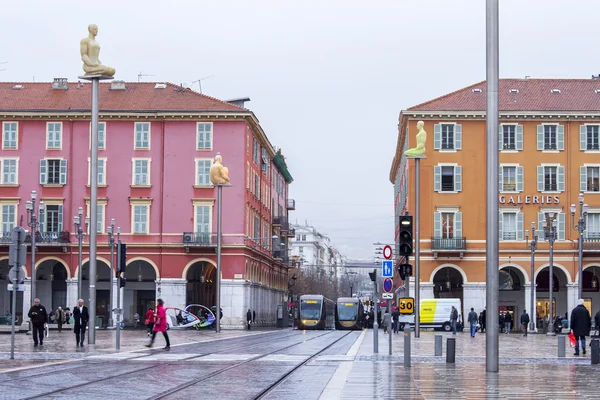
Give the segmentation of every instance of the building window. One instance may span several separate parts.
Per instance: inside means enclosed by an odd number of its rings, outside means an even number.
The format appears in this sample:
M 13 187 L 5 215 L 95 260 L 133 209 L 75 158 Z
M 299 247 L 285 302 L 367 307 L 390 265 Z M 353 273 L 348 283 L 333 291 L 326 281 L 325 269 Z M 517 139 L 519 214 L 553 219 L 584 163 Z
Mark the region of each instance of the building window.
M 582 125 L 582 131 L 580 136 L 581 144 L 581 150 L 600 150 L 599 141 L 599 125 Z
M 105 211 L 106 205 L 107 204 L 98 202 L 97 207 L 97 233 L 103 234 L 104 232 L 105 222 L 104 224 L 105 218 Z M 88 215 L 90 215 L 90 206 L 89 201 L 86 200 L 87 214 Z M 88 227 L 87 231 L 88 235 L 90 230 L 88 225 Z
M 149 209 L 150 205 L 148 204 L 132 204 L 132 233 L 137 234 L 149 234 L 148 224 L 149 226 L 148 219 Z
M 439 166 L 434 166 L 434 190 L 438 192 L 457 192 L 462 190 L 462 167 L 458 166 L 441 166 L 437 165 Z
M 196 186 L 211 186 L 210 175 L 210 169 L 212 164 L 212 160 L 208 159 L 196 159 Z
M 132 185 L 137 186 L 146 186 L 150 185 L 150 159 L 133 159 L 133 181 Z
M 150 149 L 150 123 L 135 123 L 135 138 L 134 149 L 138 150 L 139 149 Z
M 99 122 L 98 125 L 98 149 L 101 150 L 105 150 L 106 148 L 106 122 Z M 90 124 L 90 133 L 89 138 L 90 148 L 91 150 L 91 122 Z
M 304 246 L 299 246 L 299 253 L 302 254 L 304 252 L 303 247 Z
M 537 166 L 537 175 L 538 191 L 543 192 L 563 192 L 565 189 L 565 175 L 563 166 Z
M 67 178 L 67 160 L 61 159 L 41 159 L 40 162 L 40 184 L 45 185 L 65 185 Z
M 519 212 L 515 212 L 507 211 L 503 212 L 501 211 L 499 218 L 499 236 L 501 241 L 519 240 L 523 240 L 523 214 Z
M 441 238 L 445 239 L 462 238 L 462 213 L 454 210 L 447 210 L 449 211 L 434 212 L 434 238 L 440 239 Z
M 97 184 L 100 185 L 106 185 L 106 163 L 107 159 L 105 158 L 98 158 L 97 175 L 98 176 L 97 180 Z M 88 185 L 91 185 L 90 179 L 91 173 L 91 162 L 89 158 L 88 159 Z
M 580 190 L 586 192 L 600 192 L 600 166 L 581 166 L 580 169 Z
M 259 217 L 255 215 L 254 218 L 254 230 L 253 234 L 255 241 L 261 242 L 261 233 L 260 228 L 261 226 Z
M 442 124 L 434 124 L 434 149 L 439 150 L 460 150 L 462 146 L 462 125 L 458 124 L 448 123 Z
M 211 232 L 211 205 L 195 205 L 195 232 L 198 234 L 202 234 L 209 235 Z
M 500 133 L 501 131 L 499 147 L 502 150 L 523 150 L 523 126 L 516 124 L 503 124 L 502 123 Z
M 18 122 L 3 122 L 2 141 L 2 149 L 8 150 L 9 149 L 18 149 Z
M 212 150 L 213 135 L 212 133 L 213 125 L 212 123 L 197 123 L 197 150 Z
M 561 151 L 564 150 L 564 126 L 560 125 L 538 125 L 537 130 L 537 149 L 540 150 L 550 151 L 557 150 Z
M 0 184 L 7 185 L 18 185 L 18 170 L 19 158 L 0 158 L 1 175 L 0 176 Z
M 556 150 L 557 148 L 556 126 L 552 125 L 545 125 L 544 128 L 544 150 Z
M 586 229 L 585 234 L 587 238 L 594 239 L 600 239 L 600 213 L 588 213 L 587 216 Z M 6 228 L 2 230 L 6 233 Z
M 253 160 L 256 165 L 260 165 L 260 146 L 259 141 L 255 138 L 254 137 L 253 150 Z
M 544 167 L 544 191 L 557 191 L 557 167 Z
M 523 191 L 523 166 L 501 166 L 500 169 L 499 184 L 501 192 L 518 192 Z
M 16 204 L 1 204 L 1 212 L 0 216 L 1 220 L 1 230 L 0 234 L 6 235 L 10 234 L 16 225 Z
M 63 205 L 46 205 L 46 208 L 43 221 L 43 231 L 51 233 L 60 233 L 63 229 Z
M 565 213 L 559 212 L 560 210 L 553 211 L 554 216 L 557 221 L 557 240 L 565 240 L 566 228 L 566 217 Z M 540 241 L 545 240 L 544 228 L 547 224 L 549 220 L 549 214 L 551 211 L 546 209 L 538 213 L 538 238 Z
M 301 237 L 303 238 L 300 240 L 305 241 L 306 241 L 306 235 L 302 235 Z
M 258 174 L 254 174 L 254 187 L 255 193 L 256 198 L 260 198 L 260 177 Z
M 58 122 L 56 123 L 47 123 L 47 138 L 46 142 L 47 144 L 46 149 L 61 149 L 62 145 L 62 123 Z

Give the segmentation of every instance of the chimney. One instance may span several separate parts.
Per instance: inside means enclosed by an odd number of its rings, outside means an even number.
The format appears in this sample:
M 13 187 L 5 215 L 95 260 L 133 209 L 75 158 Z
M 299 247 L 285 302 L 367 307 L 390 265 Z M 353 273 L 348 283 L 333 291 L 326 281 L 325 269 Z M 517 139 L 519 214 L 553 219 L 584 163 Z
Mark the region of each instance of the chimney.
M 69 87 L 67 78 L 54 78 L 54 80 L 52 84 L 52 90 L 68 90 Z
M 113 80 L 111 83 L 110 91 L 111 90 L 125 90 L 126 88 L 125 81 L 121 80 Z
M 245 104 L 245 102 L 250 101 L 250 98 L 246 97 L 244 98 L 239 98 L 235 99 L 227 100 L 228 103 L 244 108 Z
M 596 75 L 593 75 L 592 73 L 592 79 L 600 79 L 600 74 Z

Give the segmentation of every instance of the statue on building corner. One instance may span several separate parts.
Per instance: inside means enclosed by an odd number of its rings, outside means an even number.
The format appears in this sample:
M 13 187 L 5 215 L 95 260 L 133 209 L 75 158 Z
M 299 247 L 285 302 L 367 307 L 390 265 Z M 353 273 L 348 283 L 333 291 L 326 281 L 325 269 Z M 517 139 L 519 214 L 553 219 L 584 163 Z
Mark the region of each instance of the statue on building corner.
M 424 129 L 424 121 L 418 121 L 417 128 L 418 132 L 416 136 L 416 147 L 408 150 L 404 152 L 404 156 L 424 156 L 426 151 L 425 145 L 427 137 L 426 131 Z
M 222 157 L 220 154 L 216 154 L 214 162 L 210 169 L 210 179 L 213 185 L 222 185 L 229 184 L 230 179 L 228 175 L 228 168 L 222 165 Z
M 95 39 L 98 33 L 98 27 L 94 24 L 90 24 L 88 27 L 89 36 L 87 38 L 83 38 L 80 42 L 80 52 L 83 63 L 83 69 L 87 75 L 101 75 L 109 77 L 113 77 L 116 72 L 114 68 L 102 64 L 99 58 L 100 48 L 100 44 Z

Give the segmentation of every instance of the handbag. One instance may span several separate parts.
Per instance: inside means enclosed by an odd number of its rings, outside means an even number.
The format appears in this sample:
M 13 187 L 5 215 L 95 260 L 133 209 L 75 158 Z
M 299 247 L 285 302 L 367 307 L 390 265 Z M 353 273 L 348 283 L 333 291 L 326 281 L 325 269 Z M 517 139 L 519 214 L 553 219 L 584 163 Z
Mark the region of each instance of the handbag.
M 569 337 L 570 347 L 574 348 L 576 346 L 577 340 L 573 332 L 571 331 L 568 336 Z

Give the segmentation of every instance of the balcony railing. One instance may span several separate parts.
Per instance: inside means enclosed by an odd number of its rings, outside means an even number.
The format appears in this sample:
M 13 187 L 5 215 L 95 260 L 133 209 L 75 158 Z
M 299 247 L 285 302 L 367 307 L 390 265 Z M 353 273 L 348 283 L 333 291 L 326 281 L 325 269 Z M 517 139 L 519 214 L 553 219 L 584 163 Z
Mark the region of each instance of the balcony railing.
M 287 202 L 287 209 L 290 210 L 295 210 L 295 200 L 293 199 L 288 199 Z
M 1 232 L 0 239 L 0 243 L 8 243 L 8 244 L 12 243 L 11 234 L 11 232 Z
M 186 247 L 217 247 L 217 234 L 212 233 L 194 232 L 183 232 L 183 245 Z
M 431 238 L 431 246 L 432 250 L 438 251 L 453 250 L 466 250 L 466 237 L 460 237 L 458 238 Z
M 287 237 L 295 237 L 295 228 L 289 228 L 289 229 L 286 234 Z
M 596 251 L 600 252 L 600 233 L 595 233 L 597 232 L 591 233 L 591 232 L 586 235 L 588 236 L 583 238 L 583 250 L 592 251 Z
M 277 217 L 273 217 L 273 223 L 272 221 L 273 226 L 280 226 L 280 230 L 284 231 L 288 231 L 289 229 L 289 224 L 286 216 L 278 216 Z
M 70 243 L 70 232 L 65 231 L 57 232 L 43 232 L 35 231 L 35 239 L 36 245 L 54 245 L 61 244 Z M 25 243 L 31 243 L 31 234 L 27 234 L 25 238 Z

